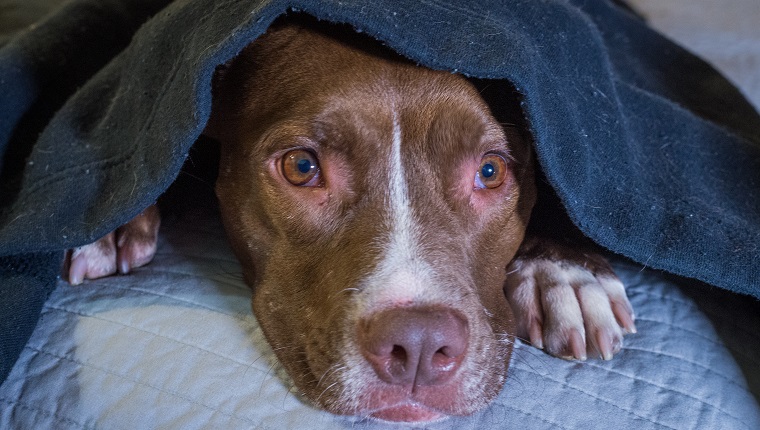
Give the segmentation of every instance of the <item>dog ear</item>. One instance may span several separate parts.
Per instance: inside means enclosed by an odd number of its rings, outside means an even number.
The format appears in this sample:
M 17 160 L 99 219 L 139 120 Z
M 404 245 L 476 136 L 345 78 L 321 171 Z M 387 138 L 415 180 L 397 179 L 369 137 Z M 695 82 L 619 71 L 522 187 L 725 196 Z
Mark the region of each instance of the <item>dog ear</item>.
M 222 90 L 230 64 L 234 60 L 230 60 L 229 62 L 216 67 L 212 80 L 212 103 L 211 114 L 202 133 L 205 136 L 218 141 L 222 138 L 223 125 L 221 109 L 220 107 L 223 103 L 222 99 L 223 91 Z

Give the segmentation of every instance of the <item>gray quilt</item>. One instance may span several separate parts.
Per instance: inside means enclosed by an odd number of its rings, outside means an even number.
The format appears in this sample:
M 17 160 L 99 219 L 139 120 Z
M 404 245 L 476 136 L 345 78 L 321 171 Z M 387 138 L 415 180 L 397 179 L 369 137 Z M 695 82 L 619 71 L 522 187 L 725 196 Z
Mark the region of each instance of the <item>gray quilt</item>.
M 193 213 L 165 222 L 155 262 L 130 276 L 108 278 L 73 287 L 61 281 L 43 309 L 42 320 L 5 383 L 0 388 L 0 429 L 308 429 L 312 430 L 401 428 L 331 415 L 305 404 L 290 384 L 263 337 L 250 308 L 250 289 L 240 280 L 240 270 L 214 214 Z M 683 284 L 617 258 L 614 265 L 626 285 L 637 316 L 639 334 L 627 336 L 623 351 L 611 361 L 592 360 L 582 363 L 559 360 L 518 341 L 508 380 L 501 394 L 489 408 L 471 417 L 451 419 L 425 426 L 431 429 L 730 429 L 753 430 L 760 428 L 760 336 L 760 309 L 728 293 L 693 283 Z
M 27 344 L 21 332 L 21 356 L 0 388 L 0 429 L 41 428 L 221 428 L 292 429 L 381 428 L 385 425 L 328 415 L 302 402 L 273 358 L 250 311 L 250 292 L 240 279 L 240 270 L 226 244 L 214 213 L 188 213 L 181 219 L 168 220 L 161 235 L 156 262 L 131 276 L 105 279 L 74 288 L 60 281 L 42 308 L 41 321 Z M 517 343 L 508 382 L 493 406 L 475 416 L 432 424 L 428 428 L 453 429 L 515 428 L 538 429 L 760 429 L 760 304 L 696 282 L 671 277 L 614 256 L 614 266 L 626 284 L 637 315 L 638 334 L 626 337 L 625 349 L 612 361 L 576 363 L 554 359 L 529 346 Z M 708 0 L 633 0 L 652 23 L 716 65 L 741 88 L 756 107 L 760 106 L 760 3 L 755 0 L 712 1 Z M 36 21 L 34 9 L 58 0 L 0 0 L 0 18 L 13 18 L 19 27 L 0 27 L 0 45 L 8 43 L 8 36 Z M 745 282 L 732 278 L 733 287 L 746 292 L 758 288 L 758 241 L 745 240 Z M 744 220 L 757 228 L 757 200 L 746 199 Z M 19 273 L 20 263 L 30 263 L 22 257 L 0 263 L 0 273 Z M 17 301 L 5 296 L 0 306 L 0 316 L 7 317 Z M 132 31 L 106 23 L 111 36 Z M 36 311 L 22 324 L 12 321 L 4 327 L 24 324 L 34 327 Z M 114 0 L 92 2 L 102 8 L 121 2 Z M 29 280 L 16 275 L 5 288 Z M 418 3 L 436 6 L 446 2 L 426 0 Z M 55 260 L 54 256 L 38 254 L 34 258 Z M 643 264 L 651 262 L 646 253 L 639 258 Z M 90 44 L 109 42 L 90 37 Z M 49 50 L 50 58 L 60 58 L 55 50 Z M 686 216 L 682 226 L 694 226 Z M 46 228 L 60 228 L 52 221 Z M 720 272 L 719 265 L 707 269 Z M 8 241 L 0 245 L 13 249 Z

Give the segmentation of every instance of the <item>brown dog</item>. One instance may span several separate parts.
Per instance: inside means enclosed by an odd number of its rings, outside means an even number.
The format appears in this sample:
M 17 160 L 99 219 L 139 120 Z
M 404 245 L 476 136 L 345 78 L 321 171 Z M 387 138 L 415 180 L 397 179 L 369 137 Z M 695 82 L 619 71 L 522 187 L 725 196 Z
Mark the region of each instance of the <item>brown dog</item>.
M 515 334 L 556 355 L 585 360 L 588 351 L 609 360 L 620 348 L 624 331 L 634 332 L 633 314 L 622 286 L 603 258 L 525 234 L 536 194 L 531 146 L 523 130 L 501 126 L 472 83 L 458 75 L 421 68 L 352 33 L 310 22 L 275 25 L 221 70 L 215 80 L 213 113 L 206 132 L 221 143 L 222 151 L 217 189 L 224 225 L 253 293 L 253 310 L 275 352 L 299 388 L 316 404 L 334 413 L 369 416 L 394 421 L 426 421 L 450 415 L 465 415 L 480 409 L 498 394 L 506 376 Z M 117 231 L 116 235 L 73 252 L 68 274 L 72 283 L 141 265 L 154 250 L 158 216 L 152 208 L 145 215 Z

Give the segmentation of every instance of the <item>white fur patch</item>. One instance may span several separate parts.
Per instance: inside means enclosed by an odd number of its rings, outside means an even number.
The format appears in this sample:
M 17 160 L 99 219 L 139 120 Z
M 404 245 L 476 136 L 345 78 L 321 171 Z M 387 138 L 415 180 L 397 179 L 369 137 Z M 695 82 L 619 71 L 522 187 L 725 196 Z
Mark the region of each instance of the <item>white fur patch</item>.
M 418 240 L 418 231 L 409 197 L 408 186 L 401 154 L 402 148 L 402 129 L 396 113 L 394 111 L 393 120 L 392 146 L 390 154 L 386 222 L 389 229 L 381 262 L 373 273 L 369 274 L 365 282 L 365 290 L 371 303 L 366 305 L 410 302 L 417 301 L 421 298 L 431 299 L 434 271 L 425 260 L 425 254 L 421 252 Z

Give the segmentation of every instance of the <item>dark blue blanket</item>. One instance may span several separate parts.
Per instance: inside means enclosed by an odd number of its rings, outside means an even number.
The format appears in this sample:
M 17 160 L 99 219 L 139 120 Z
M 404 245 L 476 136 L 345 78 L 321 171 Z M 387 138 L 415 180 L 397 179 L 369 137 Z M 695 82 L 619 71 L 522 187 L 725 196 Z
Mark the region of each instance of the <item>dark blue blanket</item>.
M 542 169 L 574 223 L 595 242 L 643 264 L 760 298 L 760 117 L 726 80 L 704 63 L 650 30 L 634 15 L 607 0 L 383 0 L 361 1 L 321 0 L 189 0 L 170 3 L 166 0 L 74 0 L 35 26 L 18 34 L 0 49 L 0 337 L 0 381 L 4 377 L 34 326 L 42 302 L 53 286 L 63 249 L 91 242 L 132 218 L 161 194 L 173 181 L 210 114 L 210 83 L 215 66 L 224 63 L 265 30 L 276 17 L 289 10 L 306 12 L 324 20 L 347 22 L 421 64 L 481 78 L 509 79 L 522 94 Z M 0 1 L 0 11 L 13 0 Z

